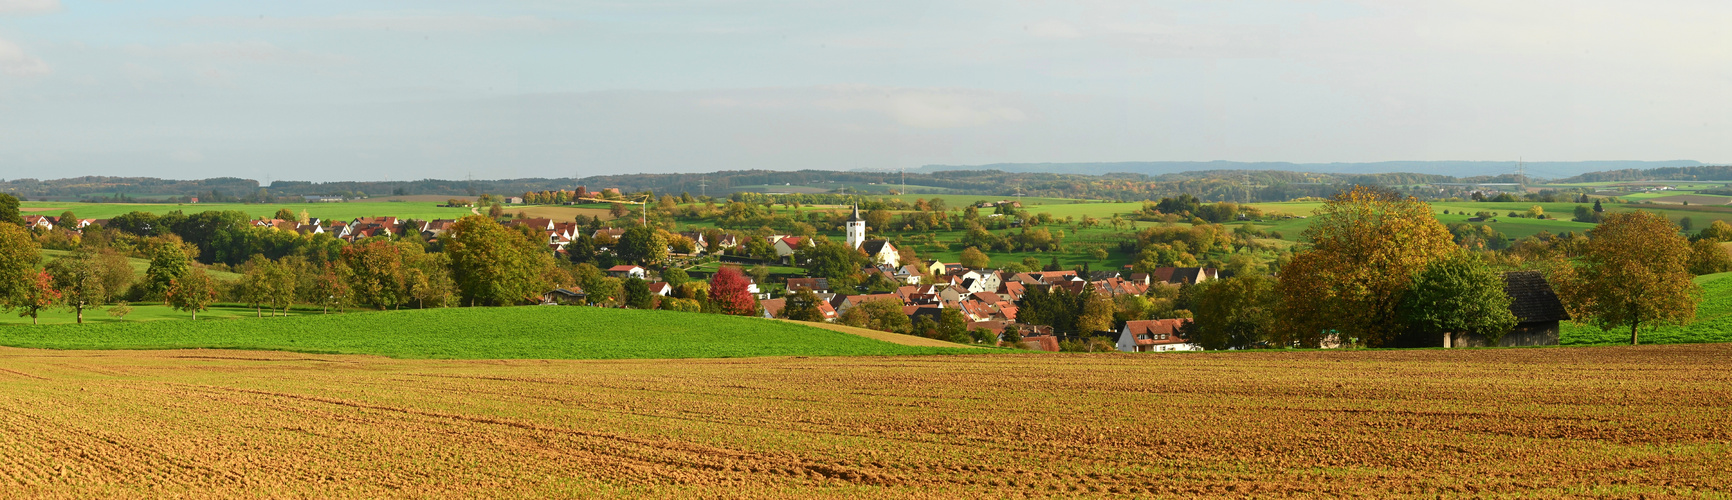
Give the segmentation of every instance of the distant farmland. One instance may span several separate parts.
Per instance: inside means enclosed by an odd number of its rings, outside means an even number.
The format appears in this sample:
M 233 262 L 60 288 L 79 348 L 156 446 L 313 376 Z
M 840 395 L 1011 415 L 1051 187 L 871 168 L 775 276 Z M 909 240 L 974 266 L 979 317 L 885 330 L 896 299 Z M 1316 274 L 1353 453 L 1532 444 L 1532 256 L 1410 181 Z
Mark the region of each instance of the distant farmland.
M 1732 202 L 1732 198 L 1722 196 L 1700 195 L 1675 195 L 1669 196 L 1650 198 L 1646 200 L 1656 203 L 1667 204 L 1710 205 L 1724 205 Z
M 393 496 L 871 497 L 1174 496 L 1446 497 L 1469 496 L 1715 497 L 1732 488 L 1725 462 L 1732 437 L 1732 344 L 1532 349 L 1270 352 L 1132 355 L 1019 355 L 570 361 L 542 360 L 395 360 L 376 357 L 233 351 L 37 351 L 0 348 L 0 492 L 12 496 Z

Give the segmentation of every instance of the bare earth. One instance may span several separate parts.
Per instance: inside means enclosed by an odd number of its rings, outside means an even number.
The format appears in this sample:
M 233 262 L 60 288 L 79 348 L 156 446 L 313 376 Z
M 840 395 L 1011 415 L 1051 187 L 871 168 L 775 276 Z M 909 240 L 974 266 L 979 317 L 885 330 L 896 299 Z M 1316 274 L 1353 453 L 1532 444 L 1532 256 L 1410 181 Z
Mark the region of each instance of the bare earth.
M 1726 205 L 1732 198 L 1722 196 L 1702 195 L 1675 195 L 1648 199 L 1647 201 L 1664 204 L 1678 204 L 1687 203 L 1693 205 Z
M 742 497 L 1299 496 L 1305 497 L 1608 496 L 1717 496 L 1731 490 L 1732 344 L 1647 347 L 1124 355 L 1013 355 L 594 361 L 450 361 L 238 351 L 0 351 L 0 497 L 276 497 L 569 496 Z
M 918 336 L 908 335 L 854 327 L 832 323 L 796 321 L 790 320 L 782 320 L 835 331 L 903 345 L 926 347 L 937 347 L 960 348 L 978 347 L 927 338 Z
M 577 215 L 600 218 L 602 220 L 610 220 L 614 219 L 607 209 L 573 207 L 563 206 L 535 206 L 531 207 L 507 207 L 506 212 L 513 215 L 523 212 L 534 218 L 549 218 L 561 223 L 574 220 Z

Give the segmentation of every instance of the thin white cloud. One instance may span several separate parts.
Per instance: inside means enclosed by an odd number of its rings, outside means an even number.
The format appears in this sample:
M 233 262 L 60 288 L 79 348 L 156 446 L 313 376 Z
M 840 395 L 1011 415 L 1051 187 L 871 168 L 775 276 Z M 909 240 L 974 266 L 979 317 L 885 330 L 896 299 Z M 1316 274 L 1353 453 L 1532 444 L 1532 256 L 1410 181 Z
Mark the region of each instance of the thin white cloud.
M 59 11 L 61 6 L 58 0 L 0 0 L 0 15 L 22 15 L 48 13 Z
M 978 90 L 886 88 L 859 86 L 834 86 L 824 88 L 830 95 L 816 102 L 821 107 L 840 110 L 869 110 L 881 113 L 904 126 L 922 129 L 939 129 L 977 127 L 998 123 L 1023 121 L 1029 119 L 1029 113 L 1009 101 L 1002 95 Z
M 313 65 L 347 63 L 353 61 L 350 57 L 338 54 L 328 54 L 302 50 L 287 49 L 268 42 L 256 41 L 193 43 L 163 46 L 130 45 L 122 48 L 129 55 L 139 57 L 158 57 L 204 61 L 216 61 Z
M 51 73 L 51 68 L 43 61 L 25 53 L 21 47 L 4 39 L 0 39 L 0 73 L 12 76 L 32 76 L 45 75 Z
M 1028 24 L 1025 28 L 1031 35 L 1043 38 L 1079 38 L 1083 36 L 1082 32 L 1073 24 L 1059 20 L 1045 20 Z
M 315 17 L 195 17 L 183 20 L 180 24 L 196 27 L 219 27 L 249 29 L 398 31 L 411 32 L 489 32 L 512 31 L 545 31 L 570 26 L 571 22 L 531 16 L 428 15 L 412 14 L 362 14 Z

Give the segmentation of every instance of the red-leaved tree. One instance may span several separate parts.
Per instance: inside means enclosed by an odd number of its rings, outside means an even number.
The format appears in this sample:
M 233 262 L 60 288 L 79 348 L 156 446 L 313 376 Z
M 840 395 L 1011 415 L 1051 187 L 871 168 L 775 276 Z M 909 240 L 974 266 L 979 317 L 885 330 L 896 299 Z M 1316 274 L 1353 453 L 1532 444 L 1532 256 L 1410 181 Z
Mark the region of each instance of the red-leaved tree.
M 58 302 L 62 295 L 59 291 L 53 288 L 52 276 L 45 271 L 34 274 L 26 285 L 22 299 L 18 305 L 21 317 L 26 316 L 31 318 L 33 324 L 37 324 L 39 311 L 52 306 Z
M 748 289 L 749 283 L 737 268 L 724 266 L 719 269 L 710 282 L 710 298 L 724 314 L 737 315 L 752 315 L 756 313 L 756 304 L 754 298 Z

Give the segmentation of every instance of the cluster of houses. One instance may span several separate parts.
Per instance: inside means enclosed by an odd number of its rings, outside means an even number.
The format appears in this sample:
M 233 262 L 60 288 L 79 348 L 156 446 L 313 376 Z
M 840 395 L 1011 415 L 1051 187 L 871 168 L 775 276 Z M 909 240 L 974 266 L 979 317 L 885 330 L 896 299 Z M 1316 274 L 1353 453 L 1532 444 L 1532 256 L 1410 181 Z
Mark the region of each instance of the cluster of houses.
M 60 217 L 36 215 L 23 215 L 25 229 L 35 229 L 46 231 L 61 227 L 72 230 L 81 230 L 93 224 L 103 227 L 109 219 L 82 219 L 62 221 Z
M 1052 335 L 1050 327 L 1017 323 L 1018 303 L 1029 288 L 1061 288 L 1077 294 L 1092 285 L 1096 292 L 1112 296 L 1123 294 L 1142 295 L 1153 286 L 1173 286 L 1218 278 L 1218 271 L 1208 268 L 1162 268 L 1153 273 L 1094 272 L 1085 277 L 1075 271 L 1015 272 L 967 269 L 957 264 L 935 262 L 925 267 L 883 265 L 866 269 L 866 273 L 879 273 L 904 285 L 889 293 L 846 295 L 832 292 L 826 278 L 792 278 L 787 281 L 788 292 L 811 291 L 821 299 L 819 309 L 827 321 L 836 321 L 851 308 L 872 301 L 892 301 L 914 322 L 925 315 L 937 323 L 945 308 L 961 311 L 969 330 L 981 328 L 1001 334 L 1012 327 L 1024 333 L 1025 348 L 1058 351 L 1058 338 Z M 1129 352 L 1196 350 L 1197 346 L 1181 339 L 1176 333 L 1189 319 L 1129 321 L 1119 334 L 1116 344 L 1119 349 Z M 761 300 L 764 317 L 776 317 L 786 305 L 786 298 Z
M 253 221 L 253 226 L 270 228 L 303 234 L 324 234 L 349 242 L 375 236 L 395 237 L 407 231 L 415 231 L 430 239 L 445 231 L 456 220 L 446 219 L 426 221 L 403 219 L 391 216 L 363 217 L 347 221 L 312 218 L 305 222 L 281 219 L 260 219 Z

